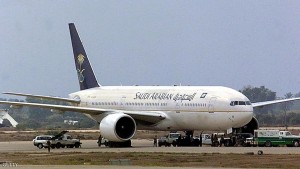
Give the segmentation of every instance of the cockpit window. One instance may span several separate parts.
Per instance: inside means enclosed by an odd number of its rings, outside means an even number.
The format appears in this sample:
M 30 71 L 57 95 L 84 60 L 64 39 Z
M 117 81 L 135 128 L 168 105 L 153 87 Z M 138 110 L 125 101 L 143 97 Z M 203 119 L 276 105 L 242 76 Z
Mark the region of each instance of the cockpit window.
M 245 101 L 239 101 L 239 105 L 246 105 Z

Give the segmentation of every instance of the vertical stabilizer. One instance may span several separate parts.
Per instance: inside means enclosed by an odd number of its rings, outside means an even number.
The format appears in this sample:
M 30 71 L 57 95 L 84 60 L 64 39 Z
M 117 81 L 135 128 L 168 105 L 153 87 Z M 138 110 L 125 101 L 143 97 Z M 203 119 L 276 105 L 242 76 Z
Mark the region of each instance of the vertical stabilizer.
M 83 90 L 96 87 L 99 87 L 99 85 L 93 71 L 85 51 L 82 43 L 75 27 L 74 23 L 69 23 L 70 34 L 71 38 L 74 56 L 77 74 L 78 74 L 78 78 L 80 86 L 80 90 Z

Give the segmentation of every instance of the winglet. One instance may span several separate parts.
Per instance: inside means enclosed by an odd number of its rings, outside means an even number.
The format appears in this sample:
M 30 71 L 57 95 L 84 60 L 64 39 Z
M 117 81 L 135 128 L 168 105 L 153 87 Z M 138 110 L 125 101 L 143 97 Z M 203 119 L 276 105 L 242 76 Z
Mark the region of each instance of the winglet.
M 75 62 L 77 74 L 78 74 L 78 78 L 80 86 L 80 90 L 83 90 L 100 86 L 98 83 L 93 71 L 90 63 L 87 56 L 82 43 L 78 34 L 75 26 L 74 23 L 69 23 L 69 27 L 72 44 Z

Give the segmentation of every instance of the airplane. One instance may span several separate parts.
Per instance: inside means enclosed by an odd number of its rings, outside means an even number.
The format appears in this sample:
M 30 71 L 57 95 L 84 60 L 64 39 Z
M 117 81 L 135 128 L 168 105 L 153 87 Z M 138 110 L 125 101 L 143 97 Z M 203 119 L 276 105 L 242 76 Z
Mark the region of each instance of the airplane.
M 69 94 L 69 98 L 65 98 L 21 93 L 5 92 L 6 94 L 56 100 L 70 103 L 67 105 L 43 104 L 38 103 L 20 102 L 0 101 L 0 104 L 10 104 L 12 108 L 17 108 L 25 106 L 30 106 L 50 109 L 54 112 L 61 113 L 68 111 L 83 113 L 89 117 L 95 119 L 99 124 L 99 129 L 102 137 L 106 138 L 113 143 L 124 143 L 124 146 L 131 146 L 131 141 L 137 130 L 181 131 L 185 131 L 192 134 L 194 130 L 203 131 L 226 131 L 230 133 L 236 130 L 249 131 L 253 131 L 258 128 L 259 124 L 253 113 L 253 108 L 290 101 L 299 100 L 300 98 L 294 98 L 255 103 L 251 103 L 249 99 L 241 93 L 231 88 L 220 86 L 103 86 L 99 84 L 94 73 L 74 23 L 69 23 L 69 28 L 73 50 L 76 70 L 78 77 L 80 91 Z

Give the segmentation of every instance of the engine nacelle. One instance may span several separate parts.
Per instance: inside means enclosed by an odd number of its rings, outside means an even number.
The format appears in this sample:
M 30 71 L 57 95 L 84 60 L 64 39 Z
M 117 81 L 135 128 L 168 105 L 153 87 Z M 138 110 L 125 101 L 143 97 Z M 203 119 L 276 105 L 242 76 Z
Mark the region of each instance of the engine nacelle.
M 102 136 L 110 141 L 121 142 L 123 142 L 131 139 L 134 135 L 136 131 L 136 124 L 134 119 L 130 116 L 126 114 L 121 113 L 118 113 L 114 114 L 110 114 L 103 118 L 101 122 L 100 123 L 100 132 Z

